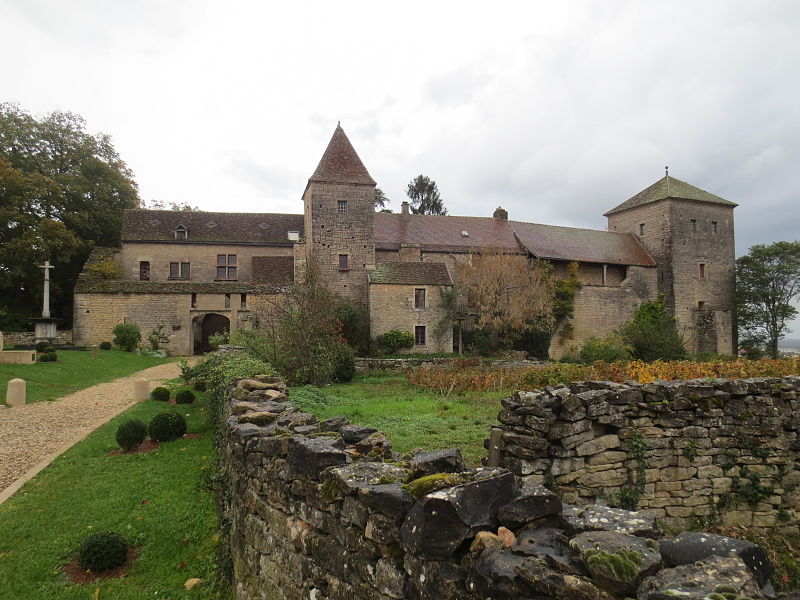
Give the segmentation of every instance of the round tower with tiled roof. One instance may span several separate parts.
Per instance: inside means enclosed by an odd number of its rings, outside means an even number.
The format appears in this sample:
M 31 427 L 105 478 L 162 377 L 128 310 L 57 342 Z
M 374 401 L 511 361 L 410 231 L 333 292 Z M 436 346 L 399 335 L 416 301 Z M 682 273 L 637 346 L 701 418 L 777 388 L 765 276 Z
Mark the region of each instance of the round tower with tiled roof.
M 658 264 L 658 288 L 665 296 L 667 305 L 677 320 L 688 351 L 734 354 L 736 349 L 735 314 L 735 259 L 733 210 L 736 204 L 668 175 L 606 213 L 608 230 L 635 234 Z
M 369 302 L 367 269 L 375 266 L 375 256 L 373 227 L 375 187 L 377 182 L 370 176 L 339 123 L 317 167 L 309 179 L 303 196 L 306 239 L 305 240 L 306 257 L 315 259 L 320 267 L 323 279 L 331 290 L 366 306 Z

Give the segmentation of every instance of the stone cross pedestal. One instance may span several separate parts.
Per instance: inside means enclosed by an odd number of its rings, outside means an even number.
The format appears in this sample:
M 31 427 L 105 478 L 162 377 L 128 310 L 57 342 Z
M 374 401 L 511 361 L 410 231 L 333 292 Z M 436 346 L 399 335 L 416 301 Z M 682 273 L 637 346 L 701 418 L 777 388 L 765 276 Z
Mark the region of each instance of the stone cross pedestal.
M 44 272 L 44 281 L 43 304 L 42 317 L 33 319 L 35 326 L 35 342 L 46 341 L 51 343 L 55 343 L 57 336 L 57 323 L 61 319 L 55 319 L 51 317 L 50 309 L 49 286 L 50 282 L 49 271 L 55 267 L 47 260 L 44 264 L 39 266 Z

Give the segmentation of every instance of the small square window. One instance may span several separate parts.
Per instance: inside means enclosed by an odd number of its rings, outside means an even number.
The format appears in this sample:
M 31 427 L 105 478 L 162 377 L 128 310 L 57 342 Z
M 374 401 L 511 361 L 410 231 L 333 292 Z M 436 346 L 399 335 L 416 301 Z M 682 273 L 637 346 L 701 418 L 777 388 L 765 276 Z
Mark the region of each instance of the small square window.
M 426 341 L 426 326 L 415 326 L 415 345 L 425 345 Z
M 426 309 L 426 290 L 423 288 L 416 288 L 414 291 L 414 305 L 415 309 Z
M 705 306 L 705 302 L 703 301 L 699 301 L 698 304 L 698 310 L 704 310 Z
M 337 212 L 340 213 L 346 213 L 347 211 L 347 201 L 342 200 L 338 200 L 340 201 L 337 201 Z
M 642 222 L 639 226 L 639 236 L 644 235 L 645 231 L 645 224 L 643 223 Z
M 712 229 L 712 233 L 714 233 L 714 234 L 718 233 L 718 224 L 716 221 L 712 221 L 711 223 Z
M 691 222 L 692 232 L 696 232 L 697 230 L 697 220 L 695 219 L 691 219 Z
M 346 254 L 339 254 L 338 257 L 339 270 L 349 270 L 348 261 L 348 255 Z
M 245 293 L 241 293 L 240 296 L 240 307 L 242 308 L 246 308 L 247 306 L 247 294 Z

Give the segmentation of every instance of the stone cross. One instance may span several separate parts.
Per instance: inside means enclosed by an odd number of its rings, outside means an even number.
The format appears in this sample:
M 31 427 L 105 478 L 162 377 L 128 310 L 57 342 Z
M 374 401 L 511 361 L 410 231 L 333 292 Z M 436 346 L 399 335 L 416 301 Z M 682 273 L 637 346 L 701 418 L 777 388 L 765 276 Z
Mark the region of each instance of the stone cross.
M 38 267 L 44 269 L 44 288 L 43 305 L 42 318 L 50 318 L 49 290 L 50 279 L 49 276 L 49 270 L 54 268 L 54 266 L 50 265 L 49 260 L 46 260 L 44 264 Z

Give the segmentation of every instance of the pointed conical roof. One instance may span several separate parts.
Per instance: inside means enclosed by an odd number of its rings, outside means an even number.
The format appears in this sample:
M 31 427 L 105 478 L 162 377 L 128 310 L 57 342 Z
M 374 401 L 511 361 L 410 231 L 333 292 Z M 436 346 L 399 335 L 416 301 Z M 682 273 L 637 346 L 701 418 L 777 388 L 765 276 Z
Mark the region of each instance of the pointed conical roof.
M 606 216 L 660 200 L 670 198 L 683 199 L 707 202 L 735 207 L 737 204 L 724 199 L 676 178 L 667 175 L 650 186 L 604 214 Z
M 309 182 L 364 184 L 375 185 L 376 183 L 370 175 L 340 125 L 338 123 L 336 129 L 316 169 L 310 178 Z

